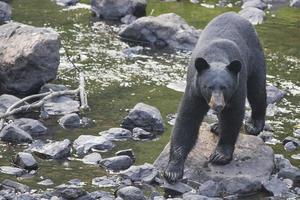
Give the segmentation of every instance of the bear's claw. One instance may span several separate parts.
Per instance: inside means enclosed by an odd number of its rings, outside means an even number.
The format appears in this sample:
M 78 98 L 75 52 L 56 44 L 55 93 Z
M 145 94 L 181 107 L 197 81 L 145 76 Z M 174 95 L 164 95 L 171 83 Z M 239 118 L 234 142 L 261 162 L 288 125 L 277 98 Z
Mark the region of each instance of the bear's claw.
M 217 165 L 224 165 L 230 163 L 231 159 L 232 161 L 233 148 L 232 148 L 228 146 L 217 146 L 217 147 L 213 153 L 211 155 L 209 161 L 210 162 Z
M 175 166 L 169 164 L 167 168 L 163 173 L 163 175 L 168 182 L 173 183 L 177 182 L 177 181 L 183 177 L 183 171 L 182 167 L 173 165 Z
M 264 126 L 264 121 L 262 120 L 250 120 L 246 122 L 244 128 L 245 126 L 245 132 L 246 130 L 247 134 L 253 135 L 257 135 L 263 130 Z
M 216 135 L 220 135 L 220 131 L 218 123 L 215 123 L 211 125 L 210 130 L 210 131 Z

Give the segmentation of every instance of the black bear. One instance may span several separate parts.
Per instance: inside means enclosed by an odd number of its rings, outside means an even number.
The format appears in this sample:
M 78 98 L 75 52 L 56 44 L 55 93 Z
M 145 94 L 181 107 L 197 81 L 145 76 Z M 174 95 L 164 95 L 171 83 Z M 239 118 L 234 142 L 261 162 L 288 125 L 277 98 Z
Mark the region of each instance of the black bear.
M 210 162 L 214 164 L 224 165 L 231 161 L 236 141 L 244 118 L 245 108 L 245 101 L 247 96 L 252 110 L 251 117 L 248 121 L 246 130 L 251 134 L 256 135 L 263 129 L 265 123 L 266 101 L 266 70 L 264 54 L 257 35 L 252 25 L 245 19 L 233 12 L 229 12 L 221 15 L 212 20 L 204 29 L 192 54 L 187 76 L 187 85 L 179 107 L 178 114 L 172 134 L 171 141 L 170 156 L 168 165 L 164 172 L 165 179 L 170 182 L 174 182 L 183 177 L 184 163 L 188 154 L 193 147 L 197 139 L 199 128 L 204 117 L 210 108 L 216 112 L 218 116 L 218 124 L 211 128 L 219 134 L 219 142 L 210 157 Z

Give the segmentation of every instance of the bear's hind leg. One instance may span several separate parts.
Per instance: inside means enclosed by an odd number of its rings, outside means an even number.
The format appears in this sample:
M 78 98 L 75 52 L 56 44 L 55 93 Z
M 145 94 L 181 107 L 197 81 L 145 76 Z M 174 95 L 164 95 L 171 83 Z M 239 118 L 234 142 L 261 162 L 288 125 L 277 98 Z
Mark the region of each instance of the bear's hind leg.
M 211 155 L 210 158 L 210 162 L 217 165 L 224 165 L 229 163 L 232 159 L 236 141 L 242 124 L 244 113 L 244 109 L 241 105 L 236 108 L 232 108 L 224 110 L 221 113 L 219 122 L 220 130 L 220 137 L 217 145 L 214 151 Z
M 248 78 L 247 93 L 248 100 L 252 110 L 251 114 L 251 118 L 246 121 L 245 125 L 245 129 L 248 134 L 254 135 L 258 135 L 263 129 L 265 124 L 266 104 L 266 82 L 265 73 L 257 73 L 249 79 Z

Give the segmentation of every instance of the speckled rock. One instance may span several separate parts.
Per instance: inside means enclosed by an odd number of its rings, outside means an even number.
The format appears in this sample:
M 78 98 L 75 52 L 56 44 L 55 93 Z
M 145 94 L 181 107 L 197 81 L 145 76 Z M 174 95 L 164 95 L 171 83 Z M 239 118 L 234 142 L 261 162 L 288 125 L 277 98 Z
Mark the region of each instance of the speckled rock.
M 87 153 L 91 150 L 94 149 L 102 151 L 106 151 L 112 149 L 115 145 L 109 140 L 104 137 L 100 136 L 86 135 L 81 135 L 74 141 L 73 146 L 75 148 L 76 152 L 78 155 L 82 155 Z
M 36 170 L 38 168 L 38 164 L 34 157 L 33 158 L 32 154 L 23 152 L 19 152 L 16 156 L 14 160 L 14 164 L 22 168 L 29 170 Z

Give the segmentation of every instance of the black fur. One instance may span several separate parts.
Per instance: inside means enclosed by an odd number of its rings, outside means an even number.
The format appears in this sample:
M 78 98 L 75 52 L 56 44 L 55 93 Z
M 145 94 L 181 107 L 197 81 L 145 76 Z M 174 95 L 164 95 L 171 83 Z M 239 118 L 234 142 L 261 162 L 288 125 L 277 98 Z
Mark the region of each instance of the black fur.
M 251 118 L 248 123 L 247 130 L 252 134 L 256 135 L 263 129 L 265 121 L 266 103 L 266 71 L 264 54 L 257 35 L 252 25 L 246 20 L 235 13 L 230 12 L 221 15 L 212 20 L 202 32 L 198 42 L 192 54 L 187 77 L 187 85 L 178 112 L 178 116 L 172 134 L 171 140 L 170 159 L 167 167 L 164 173 L 165 178 L 170 182 L 174 182 L 183 177 L 184 163 L 189 153 L 197 140 L 199 128 L 204 117 L 209 109 L 209 103 L 213 92 L 222 92 L 225 102 L 225 106 L 218 115 L 219 121 L 213 128 L 218 134 L 220 138 L 216 148 L 209 160 L 214 164 L 227 164 L 232 160 L 232 156 L 237 138 L 243 121 L 245 109 L 245 100 L 247 96 L 252 109 Z

